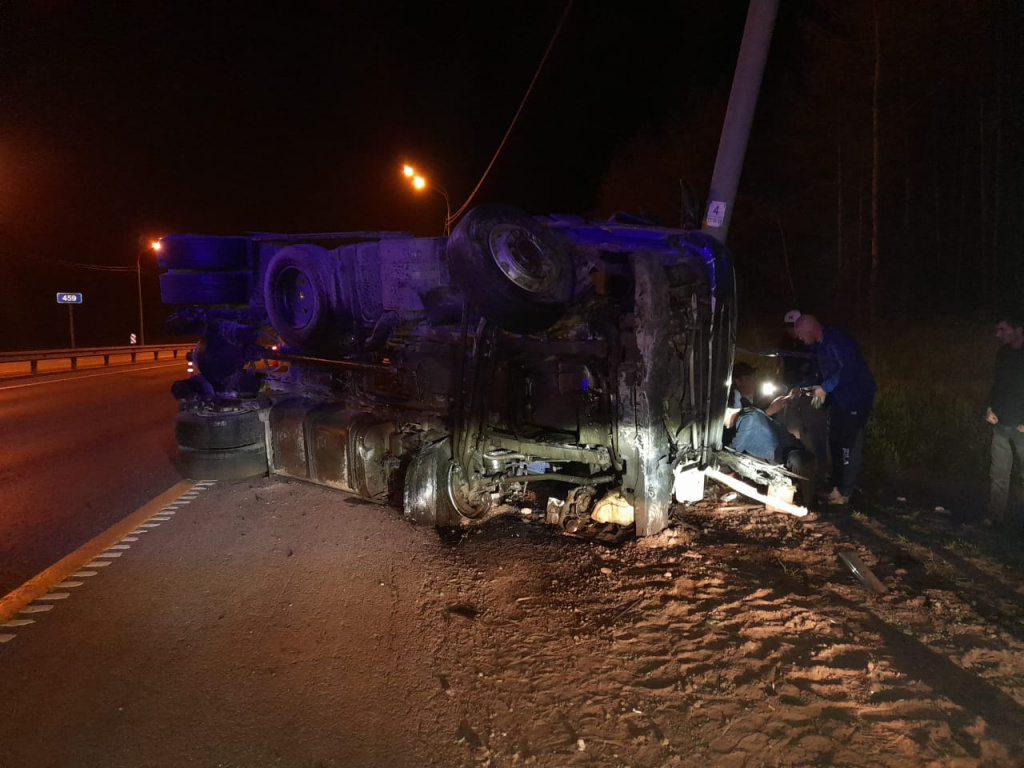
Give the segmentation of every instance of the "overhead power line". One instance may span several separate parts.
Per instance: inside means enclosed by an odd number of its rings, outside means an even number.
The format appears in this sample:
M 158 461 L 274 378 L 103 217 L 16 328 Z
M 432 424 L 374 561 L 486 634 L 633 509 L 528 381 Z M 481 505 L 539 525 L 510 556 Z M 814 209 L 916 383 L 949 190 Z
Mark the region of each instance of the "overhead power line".
M 557 26 L 537 67 L 526 92 L 504 136 L 480 179 L 466 200 L 447 220 L 449 225 L 466 210 L 486 179 L 515 126 L 526 103 L 537 81 L 541 71 L 558 37 L 572 6 L 573 0 L 568 0 Z

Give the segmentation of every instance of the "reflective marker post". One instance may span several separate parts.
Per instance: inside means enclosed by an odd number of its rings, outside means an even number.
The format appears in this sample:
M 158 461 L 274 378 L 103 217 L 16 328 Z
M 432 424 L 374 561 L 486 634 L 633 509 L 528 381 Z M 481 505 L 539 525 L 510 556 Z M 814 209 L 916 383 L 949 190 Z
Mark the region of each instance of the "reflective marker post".
M 69 321 L 71 348 L 75 349 L 75 340 L 73 318 L 73 306 L 77 304 L 81 304 L 83 300 L 83 294 L 79 293 L 61 292 L 57 292 L 57 304 L 68 304 Z

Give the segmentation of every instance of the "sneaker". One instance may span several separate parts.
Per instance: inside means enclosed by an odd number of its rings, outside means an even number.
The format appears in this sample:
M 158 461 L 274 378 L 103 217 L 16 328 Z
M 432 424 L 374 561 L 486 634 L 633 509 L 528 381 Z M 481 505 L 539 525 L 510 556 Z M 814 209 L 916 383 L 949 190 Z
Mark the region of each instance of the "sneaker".
M 827 498 L 827 503 L 834 505 L 844 505 L 848 503 L 848 497 L 842 495 L 838 488 L 833 488 L 833 489 Z

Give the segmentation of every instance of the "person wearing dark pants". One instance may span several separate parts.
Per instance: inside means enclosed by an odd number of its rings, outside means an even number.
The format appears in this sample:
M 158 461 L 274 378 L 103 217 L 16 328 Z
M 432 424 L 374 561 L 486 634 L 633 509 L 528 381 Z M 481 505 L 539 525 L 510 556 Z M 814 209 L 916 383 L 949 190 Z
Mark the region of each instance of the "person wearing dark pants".
M 832 491 L 827 500 L 832 504 L 847 504 L 856 487 L 859 477 L 863 447 L 863 434 L 871 412 L 877 387 L 873 377 L 855 341 L 845 331 L 834 325 L 823 325 L 812 315 L 802 314 L 794 325 L 795 333 L 815 354 L 822 382 L 814 390 L 814 397 L 825 397 L 829 410 L 829 445 L 832 456 Z
M 1010 483 L 1015 457 L 1020 460 L 1024 450 L 1024 321 L 1014 313 L 1005 313 L 997 324 L 995 335 L 1001 346 L 997 355 L 993 383 L 985 418 L 993 427 L 991 444 L 990 491 L 987 519 L 990 525 L 1001 526 L 1009 522 Z M 1024 477 L 1018 476 L 1018 482 L 1024 486 Z

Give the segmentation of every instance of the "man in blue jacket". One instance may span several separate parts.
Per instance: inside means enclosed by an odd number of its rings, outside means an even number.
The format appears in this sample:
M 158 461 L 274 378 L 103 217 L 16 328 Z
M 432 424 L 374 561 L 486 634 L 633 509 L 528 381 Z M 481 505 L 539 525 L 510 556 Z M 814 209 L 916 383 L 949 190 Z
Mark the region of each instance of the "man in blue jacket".
M 859 478 L 863 445 L 863 432 L 871 412 L 876 391 L 876 383 L 856 343 L 846 332 L 834 325 L 823 325 L 812 315 L 802 314 L 795 324 L 795 333 L 815 354 L 822 383 L 814 388 L 815 397 L 825 397 L 830 410 L 829 445 L 832 456 L 832 479 L 833 489 L 827 500 L 832 504 L 847 504 Z

